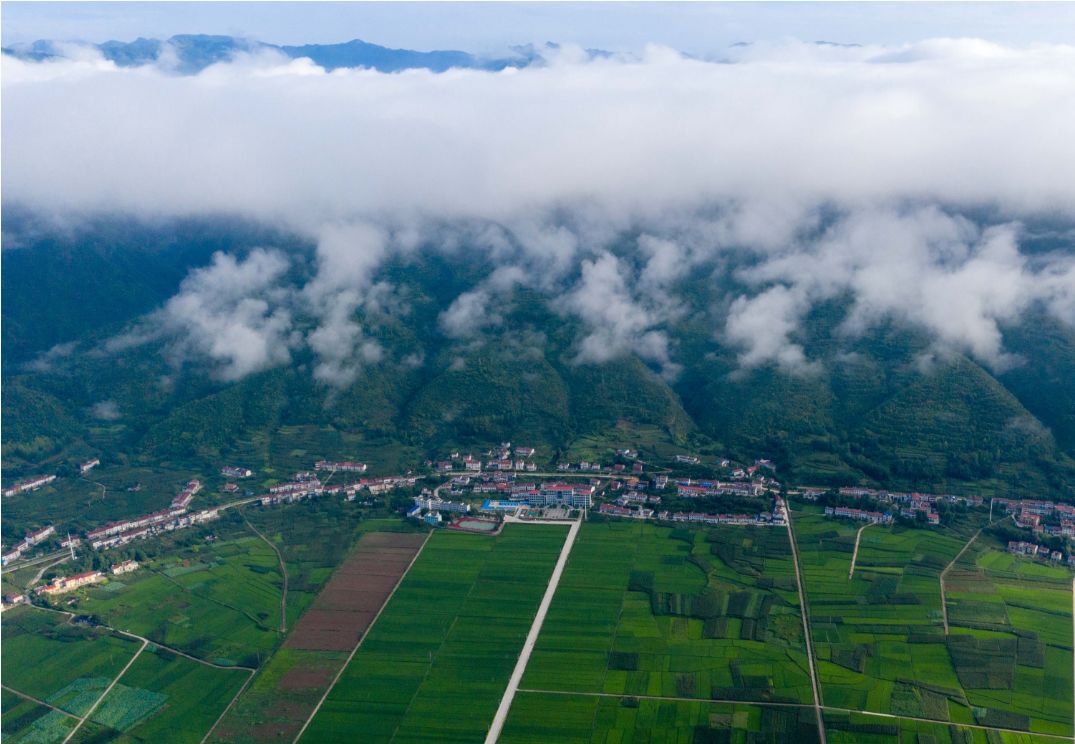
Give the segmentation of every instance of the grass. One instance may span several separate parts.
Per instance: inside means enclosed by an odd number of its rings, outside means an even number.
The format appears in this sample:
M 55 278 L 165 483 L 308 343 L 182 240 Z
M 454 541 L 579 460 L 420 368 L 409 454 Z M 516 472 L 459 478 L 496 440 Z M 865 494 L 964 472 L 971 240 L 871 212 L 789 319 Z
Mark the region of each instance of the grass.
M 811 694 L 786 531 L 766 528 L 726 527 L 711 529 L 679 529 L 638 522 L 586 522 L 573 550 L 522 683 L 524 689 L 673 697 L 810 702 Z
M 501 698 L 566 535 L 566 527 L 508 525 L 498 537 L 446 532 L 435 532 L 303 736 L 306 742 L 353 741 L 357 730 L 366 742 L 472 741 L 483 738 Z

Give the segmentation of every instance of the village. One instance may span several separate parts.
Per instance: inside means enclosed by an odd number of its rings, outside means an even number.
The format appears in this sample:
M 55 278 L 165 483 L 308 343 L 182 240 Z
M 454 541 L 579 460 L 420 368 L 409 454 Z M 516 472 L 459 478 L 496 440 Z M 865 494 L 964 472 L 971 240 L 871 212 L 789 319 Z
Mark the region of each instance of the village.
M 889 505 L 885 511 L 838 505 L 824 506 L 828 518 L 890 524 L 898 517 L 921 518 L 930 526 L 940 522 L 935 506 L 941 502 L 983 507 L 982 497 L 901 492 L 857 487 L 833 489 L 805 487 L 789 490 L 776 479 L 773 462 L 763 458 L 743 467 L 721 457 L 716 461 L 727 474 L 726 480 L 678 477 L 671 473 L 678 466 L 697 466 L 701 458 L 687 454 L 675 455 L 665 468 L 639 461 L 639 453 L 630 449 L 616 449 L 612 462 L 582 461 L 557 463 L 553 472 L 541 472 L 535 460 L 536 448 L 503 442 L 485 451 L 482 457 L 452 451 L 444 459 L 425 461 L 429 473 L 366 477 L 328 485 L 333 476 L 360 475 L 369 471 L 366 462 L 316 460 L 312 470 L 294 473 L 290 479 L 269 486 L 265 492 L 191 511 L 191 504 L 204 487 L 198 478 L 186 482 L 167 508 L 133 518 L 115 521 L 74 536 L 66 533 L 58 544 L 71 554 L 85 543 L 93 551 L 104 551 L 161 534 L 198 526 L 218 519 L 222 510 L 249 504 L 266 507 L 337 495 L 352 503 L 364 493 L 364 505 L 375 505 L 374 498 L 401 489 L 416 489 L 423 478 L 446 479 L 434 487 L 421 487 L 403 516 L 430 526 L 487 531 L 506 519 L 566 519 L 591 512 L 606 518 L 709 525 L 782 526 L 787 524 L 787 506 L 782 494 L 814 502 L 828 492 L 842 499 Z M 1075 506 L 1037 500 L 992 499 L 990 506 L 1010 515 L 1017 527 L 1053 537 L 1075 537 Z M 33 531 L 1 555 L 4 567 L 26 557 L 60 537 L 54 524 Z M 54 596 L 106 580 L 106 571 L 92 571 L 70 576 L 58 576 L 34 590 L 37 595 Z M 726 512 L 661 507 L 669 499 L 678 502 L 731 498 L 741 505 L 757 501 L 757 510 Z M 1009 552 L 1056 561 L 1064 560 L 1064 553 L 1024 541 L 1011 541 Z M 226 465 L 218 472 L 228 480 L 220 490 L 233 496 L 241 490 L 236 482 L 256 475 L 249 468 Z M 4 491 L 5 496 L 34 491 L 56 480 L 57 475 L 44 475 L 20 481 Z M 117 575 L 138 569 L 135 560 L 113 564 L 107 574 Z M 97 457 L 80 464 L 81 475 L 101 464 Z M 8 595 L 4 602 L 26 601 L 26 596 Z M 1075 555 L 1067 555 L 1067 563 L 1075 567 Z

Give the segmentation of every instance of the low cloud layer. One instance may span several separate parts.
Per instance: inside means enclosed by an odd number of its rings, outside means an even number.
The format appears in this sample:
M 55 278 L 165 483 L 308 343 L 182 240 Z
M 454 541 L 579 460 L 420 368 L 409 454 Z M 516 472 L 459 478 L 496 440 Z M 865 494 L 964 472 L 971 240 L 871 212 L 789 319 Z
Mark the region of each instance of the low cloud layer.
M 100 211 L 162 216 L 233 213 L 286 226 L 318 241 L 312 276 L 302 287 L 286 287 L 291 258 L 268 248 L 241 260 L 222 255 L 192 275 L 156 318 L 175 356 L 205 358 L 226 381 L 290 361 L 297 347 L 314 352 L 316 378 L 340 386 L 385 355 L 357 318 L 395 290 L 376 278 L 388 258 L 415 250 L 468 251 L 495 265 L 492 274 L 460 295 L 439 317 L 440 332 L 463 343 L 504 323 L 500 305 L 519 286 L 543 292 L 556 310 L 581 320 L 575 360 L 586 364 L 633 352 L 671 376 L 677 371 L 676 348 L 666 329 L 689 312 L 675 290 L 694 271 L 724 270 L 741 287 L 717 302 L 723 314 L 711 330 L 712 343 L 732 345 L 743 368 L 772 364 L 788 370 L 810 370 L 816 361 L 796 334 L 806 313 L 819 302 L 846 297 L 852 306 L 839 332 L 851 338 L 892 319 L 926 330 L 940 347 L 962 350 L 998 370 L 1013 362 L 1003 346 L 1003 329 L 1035 305 L 1075 325 L 1075 261 L 1071 250 L 1031 257 L 1021 248 L 1021 221 L 1047 217 L 1075 221 L 1075 48 L 1055 45 L 1010 48 L 975 40 L 939 39 L 896 48 L 823 46 L 793 43 L 736 48 L 719 63 L 688 59 L 667 49 L 652 48 L 639 58 L 589 59 L 570 48 L 544 66 L 496 73 L 472 71 L 381 73 L 364 70 L 326 72 L 306 60 L 250 56 L 185 77 L 155 66 L 121 70 L 91 55 L 43 64 L 3 59 L 3 188 L 5 201 L 67 218 Z M 296 328 L 297 316 L 314 318 L 313 328 Z

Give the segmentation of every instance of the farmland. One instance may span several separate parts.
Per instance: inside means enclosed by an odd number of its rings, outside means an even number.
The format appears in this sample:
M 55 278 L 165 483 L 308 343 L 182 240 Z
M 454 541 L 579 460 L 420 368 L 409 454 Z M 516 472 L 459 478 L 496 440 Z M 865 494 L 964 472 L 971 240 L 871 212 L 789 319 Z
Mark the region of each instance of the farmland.
M 106 630 L 70 624 L 67 616 L 26 606 L 3 612 L 2 675 L 4 685 L 75 715 L 84 715 L 102 691 L 139 649 L 139 643 Z
M 743 703 L 715 703 L 700 701 L 642 699 L 611 696 L 563 695 L 544 693 L 521 693 L 517 696 L 500 741 L 504 744 L 542 744 L 549 741 L 566 742 L 621 742 L 625 744 L 675 744 L 679 742 L 793 742 L 805 744 L 817 741 L 817 729 L 812 707 L 764 707 Z
M 150 645 L 137 659 L 111 690 L 72 740 L 76 742 L 141 741 L 199 742 L 247 678 L 246 670 L 216 668 Z
M 354 731 L 363 731 L 363 741 L 409 741 L 482 740 L 495 712 L 565 538 L 566 527 L 509 525 L 496 537 L 448 532 L 435 532 L 306 731 L 302 741 L 354 741 Z
M 989 565 L 1012 566 L 1005 554 L 976 541 L 948 575 L 948 610 L 953 633 L 946 639 L 941 619 L 940 574 L 973 534 L 973 524 L 947 530 L 919 530 L 893 526 L 875 526 L 863 532 L 853 580 L 847 577 L 857 524 L 829 521 L 808 508 L 795 520 L 824 705 L 835 708 L 1065 735 L 1071 735 L 1071 606 L 1070 573 L 1063 569 L 1028 588 L 1014 582 L 1027 580 L 1019 569 L 1009 572 L 1007 582 L 992 578 Z
M 257 665 L 259 657 L 265 657 L 279 641 L 278 628 L 281 578 L 277 558 L 273 550 L 257 537 L 245 536 L 203 545 L 149 563 L 138 571 L 88 591 L 77 607 L 77 612 L 94 615 L 107 625 L 147 637 L 154 641 L 221 664 Z
M 276 652 L 261 671 L 256 680 L 214 732 L 216 739 L 226 741 L 293 740 L 323 695 L 425 541 L 425 534 L 374 533 L 363 535 L 354 551 L 341 565 L 294 627 L 283 647 Z
M 605 693 L 618 695 L 804 703 L 812 701 L 792 564 L 785 530 L 762 528 L 675 529 L 645 523 L 589 522 L 580 534 L 523 680 L 521 688 L 539 691 Z

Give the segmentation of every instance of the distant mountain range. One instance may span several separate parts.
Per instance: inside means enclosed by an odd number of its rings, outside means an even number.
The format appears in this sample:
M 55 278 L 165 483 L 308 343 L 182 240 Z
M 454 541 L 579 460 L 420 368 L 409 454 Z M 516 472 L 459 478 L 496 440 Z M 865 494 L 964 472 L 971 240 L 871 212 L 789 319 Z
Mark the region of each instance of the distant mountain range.
M 238 54 L 274 51 L 293 59 L 308 58 L 327 70 L 364 67 L 386 72 L 396 72 L 409 69 L 426 69 L 436 72 L 459 68 L 496 71 L 511 67 L 518 68 L 543 62 L 545 54 L 558 48 L 554 43 L 539 47 L 529 45 L 513 47 L 509 56 L 485 57 L 458 50 L 421 51 L 389 48 L 357 39 L 337 44 L 309 44 L 298 46 L 279 45 L 230 36 L 193 34 L 173 36 L 165 40 L 141 38 L 128 42 L 112 41 L 96 44 L 42 40 L 2 48 L 2 53 L 26 60 L 39 61 L 69 57 L 73 48 L 90 47 L 99 51 L 105 58 L 122 67 L 134 67 L 166 61 L 179 73 L 194 74 L 213 64 L 230 61 Z M 607 56 L 607 51 L 588 50 L 593 56 Z

